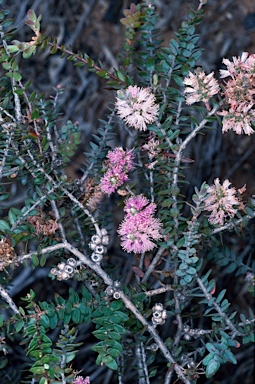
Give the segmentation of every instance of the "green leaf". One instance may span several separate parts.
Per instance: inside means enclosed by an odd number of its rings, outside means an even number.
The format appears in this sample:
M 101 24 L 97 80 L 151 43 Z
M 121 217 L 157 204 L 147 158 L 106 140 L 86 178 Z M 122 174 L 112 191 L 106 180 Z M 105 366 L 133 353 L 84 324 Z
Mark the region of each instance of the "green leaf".
M 18 72 L 13 72 L 13 76 L 12 76 L 14 80 L 18 82 L 19 81 L 23 78 L 22 77 Z
M 224 352 L 224 353 L 223 357 L 228 361 L 229 361 L 234 364 L 237 364 L 237 361 L 235 357 L 232 352 L 228 349 Z
M 40 323 L 43 327 L 48 328 L 49 326 L 49 320 L 48 316 L 47 316 L 44 314 L 41 316 Z
M 98 339 L 103 341 L 104 340 L 108 339 L 108 335 L 107 331 L 106 331 L 102 329 L 94 331 L 91 333 L 95 335 L 94 336 Z
M 103 358 L 103 363 L 109 368 L 113 370 L 117 370 L 118 368 L 118 366 L 115 360 L 110 356 L 105 356 L 107 357 Z
M 71 362 L 76 356 L 75 352 L 71 352 L 67 353 L 65 360 L 67 364 L 68 363 Z
M 54 329 L 53 330 L 56 328 L 58 321 L 58 316 L 56 312 L 54 315 L 55 316 L 49 317 L 49 325 L 50 329 Z
M 146 60 L 146 66 L 148 71 L 153 71 L 155 67 L 155 59 L 152 57 L 148 57 Z
M 15 328 L 16 332 L 20 332 L 20 331 L 23 327 L 25 323 L 24 322 L 23 320 L 19 320 L 15 325 Z
M 31 257 L 32 265 L 34 267 L 38 266 L 39 264 L 39 260 L 37 256 L 33 254 Z
M 214 355 L 215 355 L 216 352 L 217 354 L 217 350 L 215 346 L 211 343 L 206 343 L 206 347 L 209 352 Z
M 210 353 L 203 359 L 203 365 L 207 366 L 210 361 L 214 358 L 214 355 Z
M 45 265 L 47 256 L 45 255 L 47 254 L 44 254 L 40 255 L 40 266 L 43 267 Z
M 43 356 L 40 360 L 40 363 L 45 364 L 47 364 L 51 362 L 51 361 L 55 362 L 59 361 L 59 358 L 53 355 L 47 355 Z
M 65 325 L 69 324 L 69 323 L 71 319 L 71 314 L 66 314 L 65 313 L 64 318 L 63 320 Z
M 172 74 L 172 77 L 176 84 L 180 86 L 183 86 L 183 78 L 175 74 Z
M 79 324 L 81 315 L 79 308 L 74 308 L 71 314 L 72 318 L 72 320 L 75 324 Z
M 102 70 L 94 72 L 100 77 L 108 79 L 109 78 L 108 73 L 108 71 L 106 70 Z
M 29 356 L 34 358 L 38 360 L 41 356 L 42 354 L 42 350 L 40 349 L 35 349 L 37 350 L 28 351 Z
M 120 300 L 115 300 L 117 301 L 113 301 L 110 305 L 109 308 L 114 311 L 118 310 L 123 308 L 123 302 Z
M 110 349 L 107 349 L 107 351 L 111 357 L 112 356 L 114 358 L 118 357 L 120 355 L 120 351 L 116 349 L 112 348 L 108 348 Z
M 40 114 L 39 115 L 39 111 L 37 107 L 36 109 L 33 110 L 31 115 L 31 119 L 34 120 L 34 119 L 38 119 Z
M 0 370 L 2 370 L 8 363 L 8 359 L 4 359 L 0 361 Z
M 121 335 L 116 332 L 112 331 L 110 332 L 109 333 L 109 337 L 114 340 L 117 341 L 119 341 L 121 339 Z
M 214 359 L 212 359 L 208 364 L 206 370 L 206 376 L 207 378 L 211 378 L 216 373 L 220 367 L 220 363 Z
M 31 22 L 35 23 L 37 19 L 37 17 L 35 13 L 32 9 L 29 9 L 27 12 L 27 16 L 28 20 L 33 21 Z
M 114 312 L 114 314 L 110 316 L 110 320 L 114 323 L 122 323 L 128 320 L 130 318 L 124 313 L 119 311 L 115 311 L 117 312 Z
M 34 367 L 30 368 L 30 371 L 35 374 L 37 375 L 41 375 L 45 373 L 45 368 L 42 366 L 37 366 L 39 367 Z
M 39 384 L 47 384 L 48 382 L 49 381 L 45 378 L 41 378 L 39 382 Z
M 6 231 L 10 231 L 10 227 L 8 223 L 6 221 L 2 220 L 0 220 L 0 231 L 4 232 Z

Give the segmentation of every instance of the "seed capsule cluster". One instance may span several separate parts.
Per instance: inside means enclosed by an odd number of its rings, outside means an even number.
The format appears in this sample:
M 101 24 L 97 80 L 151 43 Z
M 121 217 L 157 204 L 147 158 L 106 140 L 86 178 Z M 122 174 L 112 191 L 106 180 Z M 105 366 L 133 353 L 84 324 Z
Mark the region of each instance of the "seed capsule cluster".
M 157 325 L 161 325 L 165 323 L 167 317 L 167 313 L 162 304 L 161 303 L 156 303 L 152 309 L 152 324 L 156 327 Z
M 111 296 L 115 299 L 120 299 L 121 296 L 119 290 L 121 286 L 120 282 L 119 281 L 115 281 L 113 285 L 114 286 L 108 286 L 105 291 L 106 295 Z
M 50 272 L 51 272 L 51 274 L 56 276 L 57 278 L 57 280 L 66 280 L 72 277 L 74 274 L 76 270 L 77 262 L 74 258 L 68 258 L 66 262 L 62 262 L 57 265 L 57 267 L 52 268 Z
M 93 252 L 91 256 L 92 261 L 99 264 L 107 250 L 106 246 L 109 244 L 109 238 L 107 230 L 104 228 L 100 230 L 100 234 L 96 234 L 92 236 L 89 245 L 90 248 Z

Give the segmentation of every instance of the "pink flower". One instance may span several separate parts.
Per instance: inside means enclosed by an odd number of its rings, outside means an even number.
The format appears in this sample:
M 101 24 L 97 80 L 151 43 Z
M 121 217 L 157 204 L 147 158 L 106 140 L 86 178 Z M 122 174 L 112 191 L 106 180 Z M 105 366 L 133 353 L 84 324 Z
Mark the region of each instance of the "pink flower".
M 156 245 L 152 240 L 157 240 L 162 237 L 160 233 L 161 227 L 160 221 L 152 216 L 155 212 L 156 206 L 154 203 L 149 203 L 146 197 L 140 195 L 138 196 L 133 196 L 126 200 L 124 210 L 126 215 L 118 230 L 120 237 L 122 248 L 128 252 L 142 253 L 144 252 L 151 251 Z
M 214 181 L 214 185 L 210 186 L 207 191 L 208 195 L 204 202 L 205 205 L 204 210 L 210 211 L 209 222 L 214 225 L 224 225 L 225 219 L 233 218 L 237 212 L 239 208 L 242 208 L 242 204 L 237 196 L 237 191 L 234 187 L 230 188 L 231 184 L 229 180 L 225 180 L 221 186 L 220 182 L 218 177 Z M 242 193 L 245 191 L 245 187 L 240 190 Z
M 123 168 L 123 171 L 128 172 L 132 170 L 133 168 L 133 155 L 132 150 L 130 150 L 124 151 L 122 147 L 118 147 L 106 154 L 110 164 L 119 165 Z
M 233 57 L 233 62 L 227 59 L 223 59 L 223 63 L 227 66 L 227 70 L 220 70 L 221 78 L 230 77 L 229 81 L 226 81 L 223 87 L 223 95 L 228 106 L 229 104 L 228 111 L 225 110 L 217 113 L 223 116 L 223 133 L 231 129 L 238 134 L 242 134 L 243 133 L 249 135 L 254 133 L 252 126 L 252 124 L 255 120 L 255 111 L 254 107 L 255 103 L 255 55 L 245 52 L 239 57 Z
M 247 52 L 243 52 L 241 56 L 242 57 L 233 57 L 233 62 L 225 58 L 221 61 L 227 66 L 227 70 L 220 70 L 220 74 L 221 78 L 224 78 L 230 76 L 234 79 L 237 74 L 244 72 L 253 72 L 255 68 L 255 54 L 250 54 Z
M 189 72 L 188 76 L 184 79 L 183 83 L 189 87 L 185 87 L 184 93 L 188 95 L 186 95 L 186 104 L 192 104 L 201 101 L 205 103 L 208 109 L 210 108 L 208 103 L 210 98 L 214 95 L 218 93 L 220 89 L 217 81 L 214 77 L 214 72 L 212 72 L 207 76 L 204 71 L 198 70 L 195 73 Z
M 78 376 L 74 379 L 73 384 L 90 384 L 90 378 L 88 376 L 84 379 L 82 376 Z
M 130 86 L 125 90 L 121 90 L 117 91 L 116 104 L 117 113 L 119 114 L 120 118 L 124 120 L 126 124 L 138 130 L 147 130 L 147 124 L 151 124 L 157 120 L 159 110 L 159 106 L 155 102 L 155 96 L 150 92 L 149 88 L 142 88 L 135 86 Z
M 237 111 L 239 110 L 233 111 L 226 111 L 218 112 L 218 114 L 223 116 L 223 123 L 222 132 L 224 133 L 228 131 L 228 130 L 232 130 L 237 133 L 236 134 L 240 135 L 243 133 L 249 135 L 250 135 L 254 133 L 254 131 L 251 126 L 253 120 L 254 122 L 255 118 L 255 110 L 250 110 L 250 106 L 246 105 L 247 106 L 243 106 L 243 108 L 241 112 Z
M 149 203 L 148 199 L 142 195 L 137 195 L 139 196 L 133 196 L 126 200 L 125 205 L 124 212 L 126 212 L 128 216 L 134 216 L 138 214 L 138 213 L 142 215 L 147 215 L 145 216 L 151 215 L 155 212 L 156 206 L 154 203 Z
M 109 152 L 107 156 L 108 160 L 106 162 L 106 171 L 105 175 L 101 178 L 100 185 L 101 190 L 109 195 L 117 190 L 121 186 L 122 186 L 124 182 L 128 180 L 128 175 L 127 173 L 133 169 L 133 154 L 131 150 L 124 151 L 122 147 L 118 147 Z

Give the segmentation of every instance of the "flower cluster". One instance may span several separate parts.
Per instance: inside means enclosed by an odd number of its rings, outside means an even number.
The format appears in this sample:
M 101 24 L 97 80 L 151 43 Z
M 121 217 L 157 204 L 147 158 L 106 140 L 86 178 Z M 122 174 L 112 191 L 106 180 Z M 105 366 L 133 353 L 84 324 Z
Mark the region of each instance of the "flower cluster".
M 11 244 L 8 240 L 1 239 L 0 242 L 0 263 L 10 260 L 14 260 L 16 258 L 16 254 L 14 249 Z
M 220 89 L 217 81 L 214 77 L 214 72 L 212 72 L 207 76 L 204 71 L 197 69 L 194 74 L 190 71 L 188 75 L 183 82 L 187 86 L 184 91 L 186 95 L 186 103 L 190 105 L 200 101 L 204 102 L 208 110 L 210 109 L 209 104 L 209 99 L 214 95 L 218 93 Z
M 238 135 L 244 133 L 248 135 L 255 133 L 251 125 L 254 120 L 255 122 L 255 112 L 254 108 L 255 102 L 255 54 L 250 54 L 245 52 L 239 57 L 233 57 L 233 62 L 227 59 L 223 59 L 223 63 L 227 66 L 227 70 L 220 70 L 221 78 L 232 77 L 225 83 L 223 92 L 226 101 L 229 105 L 229 109 L 218 113 L 223 116 L 223 132 L 233 129 Z
M 62 262 L 57 265 L 57 267 L 52 268 L 50 272 L 50 273 L 58 278 L 56 279 L 60 281 L 63 280 L 67 280 L 73 277 L 74 273 L 78 271 L 76 269 L 77 265 L 77 261 L 73 258 L 69 258 L 66 262 Z
M 135 86 L 130 86 L 125 90 L 118 90 L 117 95 L 116 108 L 120 118 L 124 120 L 126 124 L 138 130 L 144 131 L 147 130 L 147 124 L 151 124 L 157 120 L 159 110 L 159 106 L 155 102 L 155 96 L 150 92 L 149 88 L 142 88 Z
M 232 218 L 237 212 L 238 208 L 242 208 L 242 204 L 237 196 L 237 191 L 234 187 L 230 188 L 230 181 L 226 179 L 221 186 L 220 182 L 218 177 L 214 181 L 214 185 L 210 186 L 207 191 L 208 195 L 204 202 L 205 206 L 204 209 L 211 212 L 209 218 L 209 222 L 214 225 L 218 225 L 223 226 L 226 218 Z M 245 190 L 245 186 L 239 191 L 244 192 Z
M 148 157 L 150 161 L 150 163 L 145 165 L 149 169 L 154 169 L 154 168 L 158 161 L 157 158 L 160 152 L 160 147 L 159 149 L 160 142 L 161 141 L 157 140 L 153 137 L 152 137 L 150 138 L 149 138 L 148 142 L 143 145 L 142 148 L 143 150 L 147 151 Z
M 124 182 L 128 180 L 128 174 L 133 168 L 133 154 L 131 150 L 124 151 L 122 147 L 118 147 L 111 151 L 107 154 L 106 169 L 106 173 L 100 181 L 100 186 L 103 192 L 109 195 L 117 190 Z
M 81 376 L 78 376 L 74 379 L 73 384 L 90 384 L 90 379 L 88 375 L 85 379 Z
M 109 238 L 107 230 L 103 227 L 100 231 L 100 235 L 98 234 L 93 235 L 89 244 L 90 249 L 94 251 L 93 252 L 91 256 L 92 261 L 99 264 L 102 259 L 104 254 L 107 250 L 106 245 L 110 244 L 109 243 Z
M 28 221 L 34 226 L 35 232 L 38 235 L 49 236 L 55 234 L 56 231 L 59 227 L 58 223 L 55 220 L 51 219 L 46 219 L 43 214 L 41 217 L 40 215 L 34 215 L 36 216 L 31 216 L 27 218 L 27 222 Z
M 152 309 L 152 322 L 155 328 L 158 325 L 163 325 L 165 322 L 167 317 L 167 313 L 162 304 L 161 303 L 156 303 Z
M 147 198 L 141 195 L 133 196 L 126 200 L 124 210 L 126 215 L 118 230 L 120 236 L 122 248 L 128 252 L 142 253 L 145 252 L 150 251 L 157 245 L 151 240 L 157 240 L 162 237 L 160 233 L 161 227 L 159 220 L 153 217 L 156 207 L 155 203 L 150 203 Z
M 101 202 L 103 200 L 104 194 L 100 187 L 100 185 L 96 185 L 96 181 L 92 178 L 88 177 L 83 184 L 84 194 L 82 198 L 81 202 L 87 206 L 90 211 L 92 211 L 96 210 L 98 206 Z
M 255 286 L 255 275 L 253 273 L 249 272 L 246 274 L 245 280 L 249 282 L 249 284 L 250 282 L 252 286 Z

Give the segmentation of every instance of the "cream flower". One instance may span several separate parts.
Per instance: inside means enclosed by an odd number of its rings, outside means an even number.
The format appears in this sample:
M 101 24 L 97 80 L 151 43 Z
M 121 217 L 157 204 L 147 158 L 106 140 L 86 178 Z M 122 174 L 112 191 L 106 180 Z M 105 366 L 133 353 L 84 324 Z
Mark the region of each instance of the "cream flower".
M 222 131 L 223 133 L 229 130 L 232 130 L 238 134 L 245 134 L 250 135 L 255 132 L 252 127 L 252 125 L 255 121 L 255 108 L 254 110 L 255 102 L 255 55 L 245 52 L 239 57 L 233 57 L 233 60 L 223 59 L 223 63 L 227 66 L 227 70 L 220 70 L 220 74 L 222 78 L 230 77 L 231 78 L 224 82 L 222 95 L 226 98 L 224 104 L 228 104 L 227 109 L 217 113 L 223 116 L 223 127 Z
M 198 70 L 195 73 L 189 72 L 188 77 L 185 78 L 183 82 L 187 86 L 184 91 L 186 99 L 186 103 L 190 105 L 191 104 L 201 101 L 205 103 L 209 110 L 208 100 L 214 95 L 218 93 L 220 89 L 217 81 L 214 77 L 214 72 L 212 72 L 207 76 L 204 71 Z
M 237 196 L 237 191 L 234 187 L 230 187 L 231 184 L 229 180 L 225 180 L 221 186 L 219 178 L 214 179 L 214 185 L 210 186 L 207 191 L 208 195 L 204 202 L 205 205 L 204 210 L 210 211 L 209 222 L 214 225 L 218 225 L 223 226 L 226 218 L 232 218 L 237 213 L 238 209 L 242 207 L 242 204 Z M 244 192 L 245 190 L 245 186 L 239 191 Z
M 138 130 L 144 131 L 147 130 L 147 124 L 151 124 L 157 120 L 159 110 L 159 106 L 155 102 L 155 95 L 150 92 L 149 88 L 142 88 L 135 86 L 130 86 L 125 90 L 120 90 L 117 92 L 116 103 L 117 112 L 122 119 L 130 126 Z
M 219 115 L 223 116 L 223 123 L 222 132 L 224 133 L 230 130 L 233 130 L 236 134 L 240 135 L 243 134 L 250 135 L 254 133 L 254 131 L 251 126 L 252 121 L 255 121 L 255 112 L 254 110 L 250 110 L 251 106 L 247 105 L 245 106 L 244 104 L 242 112 L 236 111 L 230 112 L 232 111 L 226 111 L 218 112 Z

